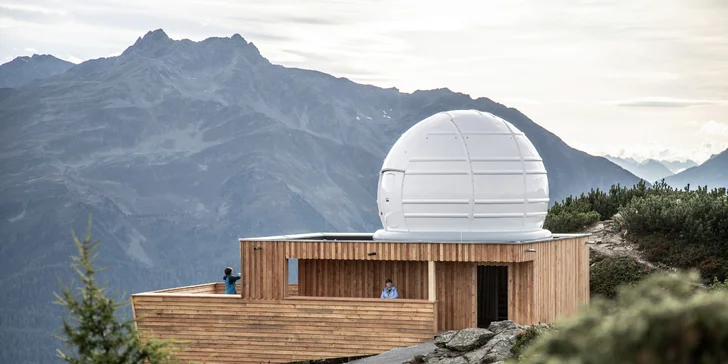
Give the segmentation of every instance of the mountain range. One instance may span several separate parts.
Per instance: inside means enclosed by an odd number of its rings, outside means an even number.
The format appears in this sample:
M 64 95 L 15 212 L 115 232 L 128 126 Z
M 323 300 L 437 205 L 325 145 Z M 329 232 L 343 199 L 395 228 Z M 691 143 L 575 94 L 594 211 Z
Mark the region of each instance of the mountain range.
M 652 159 L 648 159 L 642 162 L 639 162 L 632 158 L 620 158 L 607 155 L 606 158 L 616 164 L 648 182 L 652 183 L 674 174 L 669 168 L 659 161 Z
M 32 81 L 42 79 L 63 73 L 75 65 L 75 64 L 57 58 L 51 55 L 39 55 L 35 54 L 30 57 L 26 56 L 18 57 L 11 61 L 0 66 L 0 88 L 13 88 L 25 85 Z
M 706 186 L 709 188 L 728 188 L 728 148 L 724 151 L 712 156 L 706 161 L 700 165 L 685 170 L 675 175 L 666 178 L 665 182 L 676 188 L 682 188 L 690 184 L 693 189 L 698 186 Z
M 681 172 L 686 169 L 698 166 L 698 164 L 692 160 L 689 159 L 685 161 L 679 161 L 671 160 L 673 161 L 661 160 L 656 161 L 662 164 L 669 169 L 672 173 L 676 174 Z
M 621 158 L 608 155 L 604 157 L 639 177 L 651 183 L 665 179 L 665 182 L 676 188 L 683 188 L 689 184 L 694 187 L 699 186 L 708 186 L 709 188 L 728 187 L 728 158 L 726 151 L 713 155 L 703 163 L 699 165 L 695 162 L 691 160 L 683 161 L 668 161 L 649 159 L 640 162 L 632 158 Z
M 74 251 L 70 229 L 83 234 L 89 214 L 93 217 L 93 233 L 101 242 L 97 265 L 109 267 L 98 278 L 127 293 L 221 280 L 224 266 L 239 266 L 238 237 L 321 231 L 350 231 L 371 232 L 380 227 L 376 203 L 378 173 L 388 150 L 401 134 L 417 122 L 437 112 L 456 109 L 475 109 L 490 112 L 510 121 L 530 138 L 547 167 L 552 202 L 594 188 L 606 189 L 613 184 L 633 185 L 639 178 L 607 160 L 574 149 L 518 111 L 486 98 L 477 98 L 445 89 L 410 92 L 359 84 L 319 72 L 274 65 L 262 56 L 256 46 L 237 34 L 227 38 L 211 38 L 198 42 L 170 39 L 161 29 L 145 34 L 119 56 L 86 61 L 61 72 L 46 72 L 44 77 L 11 82 L 12 88 L 0 89 L 0 228 L 4 237 L 0 252 L 0 334 L 2 363 L 50 363 L 60 342 L 50 335 L 60 327 L 61 308 L 51 305 L 58 278 L 67 282 L 73 273 L 66 265 Z

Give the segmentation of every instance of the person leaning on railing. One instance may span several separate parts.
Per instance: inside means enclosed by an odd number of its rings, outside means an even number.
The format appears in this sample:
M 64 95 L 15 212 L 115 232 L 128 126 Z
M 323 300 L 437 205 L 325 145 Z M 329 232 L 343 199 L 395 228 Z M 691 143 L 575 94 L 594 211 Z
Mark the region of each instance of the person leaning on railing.
M 385 283 L 385 287 L 382 292 L 380 298 L 385 299 L 394 299 L 398 298 L 398 292 L 396 288 L 392 283 L 392 279 L 386 279 Z
M 241 278 L 240 273 L 235 276 L 231 275 L 233 271 L 231 267 L 228 267 L 224 269 L 225 275 L 223 278 L 226 288 L 225 294 L 237 294 L 236 289 L 235 282 Z

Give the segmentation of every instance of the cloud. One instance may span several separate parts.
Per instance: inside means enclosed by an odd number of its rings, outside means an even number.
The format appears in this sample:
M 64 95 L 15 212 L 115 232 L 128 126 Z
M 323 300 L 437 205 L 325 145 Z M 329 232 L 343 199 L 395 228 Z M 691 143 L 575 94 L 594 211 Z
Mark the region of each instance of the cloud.
M 727 103 L 728 100 L 689 99 L 670 98 L 662 97 L 647 97 L 645 98 L 641 98 L 629 100 L 609 101 L 604 102 L 605 104 L 626 107 L 658 108 L 664 108 L 687 107 L 694 106 L 711 105 Z
M 311 25 L 335 25 L 342 24 L 342 20 L 331 18 L 322 18 L 299 16 L 283 16 L 279 18 L 279 21 L 292 23 L 296 24 Z
M 719 138 L 719 140 L 714 140 L 710 141 L 706 140 L 688 147 L 682 148 L 676 148 L 656 141 L 639 144 L 616 144 L 594 149 L 591 154 L 598 155 L 611 155 L 622 158 L 632 158 L 640 162 L 650 159 L 673 161 L 685 161 L 689 159 L 701 164 L 713 154 L 719 153 L 728 148 L 728 138 Z M 722 124 L 723 128 L 727 128 L 728 124 Z M 722 132 L 726 132 L 728 136 L 726 129 L 722 129 Z
M 545 103 L 543 102 L 538 100 L 526 98 L 510 97 L 504 97 L 500 99 L 504 105 L 505 103 L 506 105 L 511 104 L 517 105 L 521 104 L 536 105 L 542 105 Z
M 33 13 L 50 14 L 67 15 L 67 11 L 63 10 L 54 9 L 42 6 L 29 5 L 25 4 L 4 4 L 0 5 L 0 10 L 4 13 L 16 12 Z
M 700 128 L 700 132 L 710 135 L 723 135 L 728 136 L 728 123 L 723 123 L 710 120 L 702 125 Z
M 83 60 L 75 56 L 71 55 L 68 55 L 62 59 L 72 63 L 77 64 L 82 63 L 83 61 Z
M 24 51 L 29 53 L 36 54 L 38 53 L 38 50 L 34 48 L 24 48 Z
M 11 5 L 2 4 L 0 7 L 0 17 L 17 21 L 34 23 L 43 22 L 51 22 L 56 23 L 67 16 L 67 12 L 62 10 L 57 10 L 44 7 L 10 4 Z

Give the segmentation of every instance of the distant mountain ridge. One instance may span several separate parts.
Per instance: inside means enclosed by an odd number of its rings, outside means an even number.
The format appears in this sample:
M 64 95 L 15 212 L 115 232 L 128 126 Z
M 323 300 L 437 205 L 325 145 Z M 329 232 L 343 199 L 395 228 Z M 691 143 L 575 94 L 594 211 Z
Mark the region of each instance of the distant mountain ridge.
M 689 159 L 685 161 L 676 161 L 656 160 L 668 168 L 672 172 L 676 174 L 686 169 L 697 166 L 699 164 Z
M 648 159 L 642 162 L 639 162 L 632 158 L 623 158 L 607 155 L 606 158 L 616 164 L 648 182 L 653 183 L 674 174 L 671 170 L 659 161 L 652 159 Z
M 0 203 L 0 225 L 5 237 L 0 264 L 0 323 L 0 335 L 9 349 L 0 351 L 0 362 L 53 362 L 53 349 L 61 344 L 49 335 L 59 327 L 59 308 L 49 305 L 57 288 L 54 276 L 71 276 L 64 264 L 73 250 L 69 228 L 82 232 L 90 212 L 94 218 L 94 235 L 101 240 L 99 265 L 111 268 L 100 278 L 109 280 L 112 287 L 128 293 L 219 280 L 224 266 L 239 266 L 238 237 L 321 231 L 373 231 L 380 227 L 376 203 L 378 172 L 390 147 L 408 127 L 437 112 L 458 109 L 476 109 L 500 115 L 526 134 L 540 153 L 547 167 L 551 200 L 614 184 L 633 185 L 638 178 L 607 160 L 574 149 L 518 111 L 484 98 L 477 98 L 443 89 L 407 93 L 356 83 L 319 72 L 272 65 L 255 46 L 236 34 L 230 38 L 211 38 L 198 42 L 170 39 L 161 29 L 147 33 L 119 56 L 87 61 L 24 87 L 0 91 Z
M 682 188 L 689 184 L 694 188 L 698 186 L 708 186 L 708 188 L 728 187 L 728 148 L 724 151 L 712 156 L 706 161 L 700 165 L 695 167 L 689 168 L 673 176 L 667 178 L 666 182 L 672 186 L 678 188 Z
M 0 65 L 0 88 L 13 88 L 22 86 L 32 81 L 43 79 L 62 73 L 76 65 L 74 64 L 57 58 L 51 55 L 41 55 L 35 54 L 29 57 L 28 56 L 18 57 L 7 63 Z

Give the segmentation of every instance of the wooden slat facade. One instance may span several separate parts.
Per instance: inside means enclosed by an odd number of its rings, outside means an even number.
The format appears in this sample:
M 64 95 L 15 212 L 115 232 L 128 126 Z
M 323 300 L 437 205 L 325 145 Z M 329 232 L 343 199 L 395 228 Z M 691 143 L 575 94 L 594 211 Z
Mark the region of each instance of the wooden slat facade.
M 542 243 L 537 247 L 536 258 L 533 262 L 533 284 L 527 284 L 517 293 L 523 295 L 531 288 L 534 295 L 534 307 L 537 311 L 533 313 L 535 322 L 551 323 L 560 317 L 576 313 L 581 305 L 589 302 L 590 295 L 589 288 L 589 249 L 586 243 L 586 237 L 567 239 L 552 243 Z M 529 279 L 527 275 L 524 279 Z
M 477 303 L 476 288 L 476 263 L 437 262 L 436 265 L 436 282 L 438 306 L 438 327 L 439 331 L 459 329 L 463 328 L 476 327 L 477 320 L 476 311 Z
M 299 295 L 306 296 L 350 297 L 379 297 L 385 278 L 392 278 L 404 298 L 428 299 L 427 261 L 436 262 L 436 293 L 439 311 L 439 329 L 444 330 L 472 327 L 477 324 L 477 265 L 508 265 L 508 306 L 509 318 L 520 324 L 551 322 L 561 316 L 575 313 L 579 306 L 589 301 L 588 248 L 585 237 L 574 237 L 526 244 L 505 244 L 373 242 L 365 241 L 241 241 L 242 270 L 244 274 L 242 297 L 249 299 L 282 299 L 285 295 L 279 284 L 287 279 L 287 258 L 299 258 Z
M 417 261 L 364 261 L 298 259 L 299 294 L 303 296 L 326 297 L 353 297 L 376 298 L 380 297 L 386 279 L 392 279 L 399 293 L 400 298 L 411 299 L 428 299 L 428 269 L 427 262 Z
M 369 241 L 243 241 L 241 243 L 241 251 L 248 253 L 253 253 L 253 247 L 264 247 L 254 252 L 260 253 L 268 247 L 272 249 L 285 249 L 284 255 L 288 258 L 311 259 L 411 261 L 464 262 L 497 262 L 506 263 L 531 261 L 535 258 L 534 254 L 527 251 L 543 243 L 513 244 L 448 243 L 439 243 L 417 242 L 417 243 Z M 377 255 L 368 255 L 375 252 Z
M 138 328 L 145 338 L 173 339 L 184 347 L 177 354 L 180 359 L 200 363 L 275 363 L 377 354 L 397 347 L 413 345 L 431 340 L 435 333 L 437 309 L 437 303 L 423 300 L 399 300 L 293 297 L 282 300 L 245 300 L 238 296 L 213 294 L 173 294 L 152 292 L 132 296 L 132 306 Z

